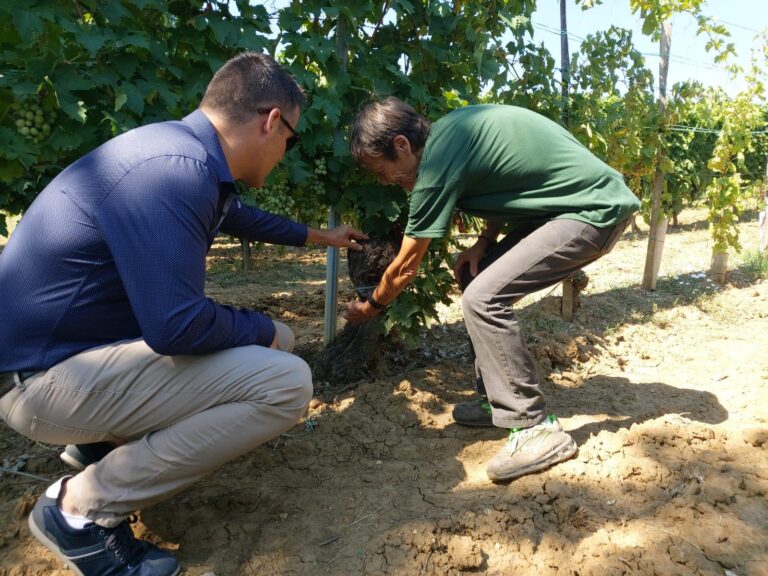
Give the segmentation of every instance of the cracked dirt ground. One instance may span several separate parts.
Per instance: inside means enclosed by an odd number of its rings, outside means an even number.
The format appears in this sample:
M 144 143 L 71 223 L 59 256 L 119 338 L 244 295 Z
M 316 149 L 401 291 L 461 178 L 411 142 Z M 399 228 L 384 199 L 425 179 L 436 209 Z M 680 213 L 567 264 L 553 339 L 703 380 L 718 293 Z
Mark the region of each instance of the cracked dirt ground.
M 551 408 L 581 446 L 576 458 L 544 472 L 499 485 L 488 483 L 483 465 L 505 440 L 502 430 L 461 428 L 450 420 L 452 404 L 469 396 L 472 376 L 458 304 L 442 309 L 444 322 L 429 329 L 420 347 L 390 365 L 390 374 L 366 381 L 309 411 L 308 418 L 283 437 L 226 466 L 184 493 L 142 513 L 137 532 L 177 552 L 187 575 L 477 575 L 719 575 L 758 576 L 768 574 L 768 354 L 768 282 L 750 280 L 736 269 L 730 285 L 720 290 L 705 277 L 710 250 L 702 212 L 683 213 L 682 228 L 668 234 L 658 290 L 650 295 L 638 289 L 647 236 L 627 234 L 613 253 L 587 269 L 590 280 L 572 324 L 557 316 L 558 291 L 538 296 L 520 307 Z M 265 308 L 294 327 L 300 345 L 314 346 L 322 336 L 322 252 L 263 252 L 258 273 L 231 273 L 237 248 L 223 248 L 212 254 L 211 295 L 221 301 Z M 0 479 L 0 576 L 67 574 L 59 563 L 30 537 L 24 517 L 44 484 L 6 473 Z M 31 443 L 0 426 L 0 455 L 12 464 L 25 454 L 29 457 L 23 470 L 52 478 L 64 472 L 52 448 Z M 742 224 L 742 242 L 748 249 L 758 235 L 755 223 Z M 347 283 L 343 284 L 341 303 L 352 296 Z

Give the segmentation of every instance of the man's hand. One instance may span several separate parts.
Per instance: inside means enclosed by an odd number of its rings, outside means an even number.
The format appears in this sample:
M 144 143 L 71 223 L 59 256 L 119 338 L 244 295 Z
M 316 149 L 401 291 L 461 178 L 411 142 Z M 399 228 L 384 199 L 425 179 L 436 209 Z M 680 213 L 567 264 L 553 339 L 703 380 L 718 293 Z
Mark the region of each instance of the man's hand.
M 329 230 L 324 230 L 308 227 L 307 243 L 316 243 L 336 247 L 344 247 L 356 250 L 362 250 L 364 247 L 355 241 L 368 239 L 368 236 L 362 232 L 347 225 L 341 225 Z
M 472 278 L 476 277 L 479 272 L 479 264 L 485 255 L 488 249 L 494 244 L 502 226 L 504 221 L 487 220 L 482 231 L 479 235 L 474 245 L 461 253 L 455 263 L 453 271 L 454 277 L 459 285 L 462 286 L 462 271 L 465 266 L 469 265 L 469 272 Z
M 489 244 L 487 240 L 479 239 L 473 246 L 465 250 L 458 256 L 453 269 L 454 277 L 461 286 L 462 269 L 468 265 L 470 274 L 473 278 L 477 276 L 479 269 L 479 264 L 485 254 Z
M 371 298 L 380 305 L 380 309 L 375 308 L 370 302 L 352 302 L 348 304 L 344 316 L 350 324 L 355 325 L 364 323 L 379 314 L 385 306 L 391 303 L 414 278 L 418 272 L 420 264 L 431 242 L 431 238 L 413 238 L 404 236 L 399 253 L 384 272 L 377 286 L 371 293 Z
M 343 315 L 348 322 L 353 325 L 358 325 L 366 322 L 379 315 L 380 311 L 376 309 L 367 302 L 353 301 L 347 304 L 347 308 Z

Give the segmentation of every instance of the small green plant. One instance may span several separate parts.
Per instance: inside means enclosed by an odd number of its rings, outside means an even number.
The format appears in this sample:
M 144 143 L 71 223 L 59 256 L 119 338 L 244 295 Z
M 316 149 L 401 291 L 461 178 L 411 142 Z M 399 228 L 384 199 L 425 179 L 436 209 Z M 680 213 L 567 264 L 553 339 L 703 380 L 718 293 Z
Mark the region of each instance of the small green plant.
M 759 278 L 768 279 L 768 253 L 756 249 L 744 250 L 741 256 L 742 262 L 739 267 L 749 278 L 754 280 Z

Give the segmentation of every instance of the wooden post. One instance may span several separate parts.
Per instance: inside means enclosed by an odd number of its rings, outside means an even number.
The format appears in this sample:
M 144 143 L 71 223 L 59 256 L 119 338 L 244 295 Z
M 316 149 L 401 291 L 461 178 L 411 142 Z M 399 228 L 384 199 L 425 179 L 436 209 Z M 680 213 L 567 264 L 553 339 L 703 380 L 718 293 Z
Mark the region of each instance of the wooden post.
M 250 243 L 248 240 L 241 238 L 242 258 L 242 268 L 245 270 L 251 270 L 251 248 Z
M 562 101 L 561 116 L 561 123 L 570 130 L 569 105 L 570 62 L 569 53 L 569 48 L 567 30 L 567 9 L 566 0 L 560 0 L 560 13 L 561 55 L 561 97 Z M 562 281 L 561 286 L 562 290 L 561 313 L 564 320 L 571 321 L 573 317 L 574 307 L 574 287 L 571 278 L 567 278 Z
M 570 67 L 569 48 L 567 30 L 567 21 L 566 0 L 560 0 L 561 40 L 561 90 L 562 104 L 561 119 L 564 126 L 569 129 L 569 94 L 570 72 Z
M 575 292 L 572 280 L 568 278 L 562 281 L 562 292 L 561 315 L 565 321 L 571 321 L 573 317 L 574 307 L 574 292 Z
M 713 252 L 711 263 L 711 272 L 714 281 L 721 285 L 725 284 L 727 280 L 728 262 L 728 251 L 723 252 Z
M 642 288 L 646 290 L 655 290 L 663 249 L 667 226 L 667 220 L 664 216 L 661 204 L 661 198 L 664 178 L 664 174 L 661 167 L 662 159 L 662 150 L 658 149 L 657 153 L 655 174 L 653 184 L 648 247 L 642 284 Z M 659 83 L 659 109 L 660 117 L 664 117 L 666 106 L 666 85 L 668 70 L 668 64 L 671 41 L 671 24 L 668 20 L 662 23 L 660 44 Z
M 768 247 L 768 156 L 766 159 L 766 175 L 763 187 L 763 208 L 759 213 L 759 227 L 760 233 L 759 248 L 761 252 L 765 252 Z

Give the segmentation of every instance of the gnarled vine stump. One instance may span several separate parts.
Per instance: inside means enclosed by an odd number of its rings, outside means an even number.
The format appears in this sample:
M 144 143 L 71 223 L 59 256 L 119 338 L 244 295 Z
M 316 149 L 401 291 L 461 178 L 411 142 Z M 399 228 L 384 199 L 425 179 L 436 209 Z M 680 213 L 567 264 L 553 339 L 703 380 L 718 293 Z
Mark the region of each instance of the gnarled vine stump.
M 386 343 L 383 326 L 384 315 L 382 314 L 366 323 L 356 326 L 347 324 L 339 334 L 327 345 L 314 361 L 313 374 L 316 382 L 325 382 L 324 391 L 331 392 L 345 388 L 364 377 L 374 374 L 383 358 L 382 349 Z M 393 261 L 399 250 L 403 236 L 383 237 L 372 236 L 368 241 L 360 241 L 364 248 L 360 251 L 349 250 L 347 255 L 350 278 L 359 297 L 364 301 L 371 295 L 388 265 Z

